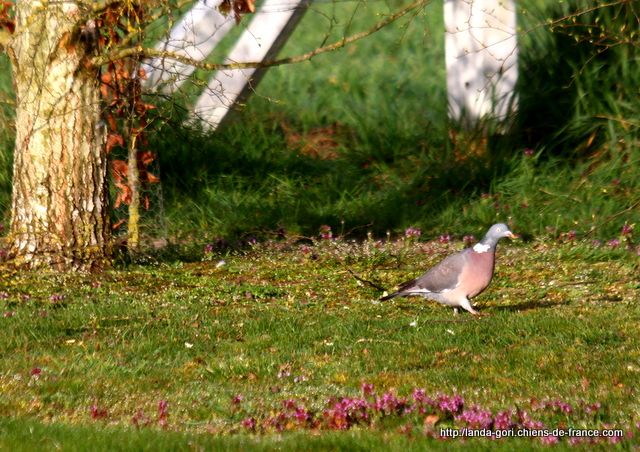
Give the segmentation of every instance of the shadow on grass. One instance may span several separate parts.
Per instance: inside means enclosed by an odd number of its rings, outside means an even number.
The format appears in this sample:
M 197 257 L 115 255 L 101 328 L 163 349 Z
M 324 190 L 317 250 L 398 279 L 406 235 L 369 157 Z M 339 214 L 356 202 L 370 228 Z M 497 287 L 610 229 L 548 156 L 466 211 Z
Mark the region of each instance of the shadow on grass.
M 315 93 L 335 107 L 334 117 L 321 110 L 304 110 L 303 103 L 288 111 L 286 106 L 252 104 L 233 121 L 213 135 L 166 125 L 153 136 L 152 146 L 160 155 L 169 216 L 175 232 L 201 240 L 224 239 L 237 240 L 249 236 L 264 236 L 276 230 L 315 237 L 323 224 L 332 227 L 334 237 L 355 229 L 355 238 L 370 232 L 377 236 L 411 226 L 420 227 L 426 238 L 449 232 L 476 233 L 494 222 L 515 219 L 527 237 L 551 227 L 583 224 L 585 231 L 595 225 L 594 211 L 616 214 L 629 206 L 621 192 L 631 191 L 634 183 L 625 184 L 625 163 L 608 165 L 616 160 L 633 159 L 633 152 L 620 143 L 633 143 L 637 103 L 619 101 L 634 98 L 638 82 L 636 48 L 621 41 L 594 42 L 589 37 L 597 17 L 601 19 L 598 30 L 608 36 L 622 24 L 631 30 L 637 23 L 626 4 L 585 12 L 583 3 L 571 1 L 567 4 L 545 3 L 528 16 L 530 32 L 522 36 L 520 50 L 519 112 L 510 135 L 490 137 L 491 125 L 481 124 L 477 130 L 465 132 L 442 116 L 434 121 L 421 114 L 411 90 L 394 99 L 393 109 L 386 104 L 392 101 L 358 91 L 355 109 L 344 94 Z M 615 179 L 621 197 L 603 199 L 600 185 Z M 538 147 L 529 153 L 529 164 L 521 165 L 523 148 Z M 585 175 L 593 174 L 601 166 L 589 189 L 583 185 Z M 434 91 L 433 104 L 445 103 L 443 92 Z M 573 190 L 589 199 L 563 194 Z M 557 19 L 553 28 L 539 25 Z M 572 23 L 578 12 L 579 23 Z
M 536 300 L 531 300 L 522 302 L 515 304 L 496 306 L 491 307 L 491 309 L 496 311 L 515 312 L 522 312 L 532 310 L 537 310 L 542 309 L 553 308 L 570 304 L 570 300 L 550 301 L 546 301 L 543 299 L 538 299 Z
M 522 15 L 523 28 L 534 30 L 521 36 L 520 73 L 518 84 L 520 107 L 518 119 L 523 141 L 531 146 L 543 146 L 547 152 L 569 158 L 581 157 L 598 152 L 607 141 L 613 141 L 617 133 L 626 134 L 635 127 L 619 127 L 611 118 L 631 118 L 637 115 L 637 102 L 627 102 L 622 99 L 637 99 L 638 81 L 637 39 L 625 36 L 625 30 L 638 30 L 637 7 L 628 2 L 613 3 L 592 8 L 588 1 L 572 0 L 564 2 L 545 2 L 528 5 L 528 14 Z M 537 25 L 546 22 L 553 25 L 541 27 Z
M 439 213 L 489 190 L 494 179 L 507 172 L 513 159 L 504 157 L 505 145 L 492 150 L 486 141 L 471 145 L 463 140 L 446 146 L 434 142 L 433 135 L 442 136 L 441 131 L 427 131 L 419 137 L 406 137 L 387 131 L 378 134 L 378 147 L 362 146 L 356 131 L 333 125 L 308 130 L 302 125 L 270 125 L 267 119 L 248 128 L 236 122 L 210 136 L 183 130 L 163 135 L 162 140 L 153 144 L 161 156 L 163 184 L 166 190 L 170 216 L 180 230 L 198 231 L 198 235 L 233 240 L 249 235 L 261 236 L 280 229 L 296 234 L 316 236 L 321 225 L 330 225 L 335 236 L 351 231 L 354 238 L 360 238 L 371 232 L 378 236 L 412 225 L 438 234 L 437 219 Z

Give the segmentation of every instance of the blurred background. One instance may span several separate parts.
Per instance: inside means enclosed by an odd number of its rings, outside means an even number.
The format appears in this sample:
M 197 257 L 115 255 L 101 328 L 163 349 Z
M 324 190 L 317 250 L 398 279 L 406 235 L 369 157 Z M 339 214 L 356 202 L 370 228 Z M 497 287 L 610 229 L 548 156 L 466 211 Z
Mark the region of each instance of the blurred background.
M 519 105 L 505 128 L 484 120 L 471 128 L 448 118 L 444 45 L 443 1 L 436 1 L 360 41 L 305 62 L 271 68 L 241 110 L 214 133 L 184 126 L 185 112 L 206 83 L 209 74 L 198 70 L 179 95 L 155 99 L 148 132 L 149 148 L 159 156 L 154 172 L 162 182 L 150 201 L 146 234 L 168 239 L 170 243 L 258 240 L 278 234 L 316 236 L 328 225 L 335 235 L 363 236 L 405 233 L 407 227 L 421 228 L 423 238 L 480 233 L 493 223 L 505 220 L 526 237 L 544 234 L 561 239 L 611 240 L 640 221 L 640 111 L 639 8 L 636 2 L 523 0 L 517 2 L 519 77 L 516 89 Z M 297 55 L 372 27 L 377 21 L 407 4 L 402 1 L 321 0 L 314 2 L 279 55 Z M 0 56 L 0 221 L 7 229 L 10 213 L 14 102 L 8 58 Z M 241 31 L 246 18 L 208 58 L 219 62 Z M 161 32 L 150 30 L 150 41 Z

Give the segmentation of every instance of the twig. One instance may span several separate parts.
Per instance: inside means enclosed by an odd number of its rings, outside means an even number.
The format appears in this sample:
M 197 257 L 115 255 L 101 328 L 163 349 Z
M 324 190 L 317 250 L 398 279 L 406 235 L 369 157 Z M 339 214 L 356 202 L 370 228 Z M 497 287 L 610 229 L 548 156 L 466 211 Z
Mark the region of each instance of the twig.
M 383 287 L 371 281 L 365 279 L 356 274 L 354 271 L 347 267 L 347 271 L 358 281 L 373 288 L 384 292 L 386 289 Z
M 610 215 L 603 220 L 599 222 L 597 227 L 593 227 L 583 235 L 585 236 L 589 235 L 599 228 L 621 215 L 625 213 L 633 210 L 640 205 L 640 198 L 636 199 L 630 206 L 620 211 Z
M 563 197 L 567 199 L 569 199 L 577 203 L 579 203 L 582 201 L 577 198 L 568 194 L 557 193 L 553 193 L 543 188 L 540 188 L 539 191 L 549 196 Z
M 221 70 L 270 67 L 296 63 L 310 60 L 317 55 L 337 50 L 372 34 L 401 18 L 410 12 L 428 4 L 432 0 L 417 0 L 375 24 L 371 29 L 343 38 L 333 43 L 300 55 L 268 61 L 258 62 L 214 63 L 205 63 L 174 52 L 143 47 L 139 46 L 121 49 L 110 53 L 92 58 L 91 63 L 95 66 L 100 66 L 112 61 L 135 56 L 141 58 L 166 58 L 204 70 Z
M 605 115 L 595 115 L 594 118 L 609 120 L 618 122 L 622 124 L 626 127 L 627 126 L 640 127 L 640 122 L 631 120 L 628 120 L 611 116 Z

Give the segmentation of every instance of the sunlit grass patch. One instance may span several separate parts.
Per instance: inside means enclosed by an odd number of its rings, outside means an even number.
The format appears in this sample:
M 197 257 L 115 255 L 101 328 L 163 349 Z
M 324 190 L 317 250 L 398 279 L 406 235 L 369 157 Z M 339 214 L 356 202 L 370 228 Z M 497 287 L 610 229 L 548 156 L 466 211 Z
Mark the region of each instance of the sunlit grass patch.
M 0 415 L 11 439 L 20 437 L 18 424 L 7 417 L 50 423 L 41 431 L 76 438 L 75 433 L 91 427 L 92 435 L 112 435 L 111 428 L 126 429 L 125 438 L 150 435 L 167 444 L 203 433 L 193 441 L 221 441 L 231 447 L 246 440 L 264 446 L 272 443 L 282 420 L 286 443 L 306 431 L 325 439 L 307 438 L 309 447 L 334 441 L 350 445 L 389 437 L 393 444 L 439 444 L 424 427 L 426 416 L 436 416 L 435 429 L 463 427 L 476 408 L 491 413 L 492 423 L 501 411 L 522 409 L 547 426 L 616 427 L 632 433 L 640 409 L 634 396 L 640 370 L 637 266 L 635 253 L 585 243 L 515 242 L 499 246 L 496 274 L 492 286 L 476 300 L 479 309 L 490 316 L 478 319 L 468 315 L 453 316 L 450 308 L 412 298 L 379 303 L 380 291 L 354 278 L 351 272 L 387 288 L 424 270 L 463 245 L 459 240 L 420 242 L 413 235 L 404 240 L 355 242 L 341 238 L 263 242 L 239 252 L 201 250 L 202 262 L 127 266 L 98 276 L 16 273 L 4 266 L 0 292 L 3 355 L 0 359 Z M 388 394 L 408 401 L 416 388 L 431 398 L 460 394 L 465 407 L 453 416 L 439 411 L 383 414 L 375 406 L 375 398 Z M 363 398 L 362 383 L 373 385 L 375 396 L 367 399 L 368 421 L 344 425 L 357 432 L 334 436 L 329 418 L 337 400 Z M 304 407 L 310 417 L 300 426 L 295 419 L 296 409 L 282 405 L 289 399 Z M 572 413 L 560 414 L 563 404 L 571 405 Z M 181 435 L 164 437 L 163 428 Z M 593 415 L 584 410 L 596 403 Z

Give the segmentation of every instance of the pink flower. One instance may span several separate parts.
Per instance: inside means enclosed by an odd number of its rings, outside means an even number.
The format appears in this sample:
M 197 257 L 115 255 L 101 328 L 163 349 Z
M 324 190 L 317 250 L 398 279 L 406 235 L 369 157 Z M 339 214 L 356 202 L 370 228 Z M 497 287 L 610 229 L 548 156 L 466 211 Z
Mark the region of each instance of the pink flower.
M 494 429 L 499 430 L 504 430 L 511 429 L 514 425 L 512 419 L 513 413 L 510 411 L 501 411 L 495 415 L 493 421 L 493 425 Z
M 493 421 L 492 414 L 490 411 L 483 410 L 476 406 L 475 406 L 468 410 L 464 410 L 460 415 L 456 416 L 456 420 L 463 422 L 468 426 L 472 428 L 481 429 L 486 429 L 490 428 Z
M 158 423 L 162 428 L 166 428 L 168 425 L 168 415 L 169 417 L 168 408 L 168 402 L 165 400 L 160 400 L 158 404 Z
M 589 404 L 584 407 L 584 409 L 587 414 L 591 414 L 595 413 L 601 408 L 601 404 L 598 402 L 594 402 L 596 403 Z
M 300 406 L 300 407 L 296 408 L 293 416 L 298 422 L 303 423 L 307 422 L 311 417 L 307 411 L 304 407 Z
M 90 407 L 90 410 L 92 419 L 96 420 L 106 418 L 108 413 L 106 409 L 102 408 L 101 408 L 97 405 L 95 404 Z
M 257 423 L 254 417 L 248 417 L 243 420 L 241 424 L 244 428 L 248 430 L 253 431 L 255 430 Z
M 557 436 L 550 435 L 548 436 L 542 436 L 540 437 L 540 441 L 544 444 L 549 445 L 556 444 L 560 441 L 559 440 Z
M 451 239 L 452 239 L 450 235 L 448 234 L 444 234 L 439 236 L 439 242 L 442 243 L 450 243 Z
M 363 382 L 361 385 L 361 391 L 362 393 L 365 397 L 373 395 L 374 391 L 374 385 L 370 383 Z
M 417 238 L 421 236 L 421 230 L 418 228 L 412 227 L 410 227 L 405 230 L 405 237 L 408 238 Z
M 150 424 L 150 420 L 147 417 L 142 410 L 138 410 L 131 419 L 131 424 L 138 428 L 142 426 L 146 426 Z
M 332 407 L 324 410 L 322 415 L 329 429 L 337 430 L 346 430 L 359 423 L 368 421 L 369 417 L 369 405 L 366 400 L 358 398 L 344 398 L 334 403 Z
M 61 294 L 54 294 L 50 296 L 50 299 L 51 303 L 55 304 L 55 303 L 63 301 L 65 299 L 65 295 Z
M 425 405 L 434 406 L 437 404 L 434 400 L 427 396 L 425 390 L 421 388 L 415 388 L 412 394 L 412 397 L 415 403 Z
M 524 156 L 529 157 L 533 156 L 534 154 L 534 150 L 531 148 L 525 148 L 523 152 Z
M 567 403 L 560 400 L 548 400 L 541 403 L 539 407 L 541 409 L 549 408 L 560 411 L 566 414 L 569 414 L 573 412 L 573 409 L 570 404 Z
M 327 225 L 324 225 L 320 226 L 320 237 L 323 239 L 332 239 L 333 237 L 331 227 Z
M 441 395 L 437 398 L 438 407 L 441 411 L 448 412 L 454 414 L 459 413 L 462 409 L 464 405 L 464 399 L 459 395 L 457 394 L 453 396 Z
M 296 401 L 292 399 L 287 399 L 282 402 L 283 408 L 287 410 L 293 410 L 297 409 L 297 405 L 298 406 Z
M 375 407 L 376 410 L 382 412 L 383 414 L 390 415 L 396 413 L 401 413 L 406 407 L 406 400 L 397 398 L 394 394 L 387 392 L 380 397 L 376 398 Z
M 168 415 L 168 402 L 165 400 L 160 400 L 158 404 L 158 415 L 160 418 L 169 416 Z
M 611 247 L 611 248 L 615 248 L 619 247 L 620 243 L 620 240 L 618 239 L 612 239 L 607 242 L 607 245 Z
M 607 439 L 610 444 L 617 444 L 621 442 L 623 438 L 620 436 L 609 436 Z
M 475 243 L 476 239 L 474 235 L 466 235 L 463 237 L 463 241 L 466 246 L 468 246 L 474 243 Z
M 629 225 L 626 221 L 621 230 L 621 234 L 625 236 L 627 235 L 631 235 L 634 227 L 634 225 Z

